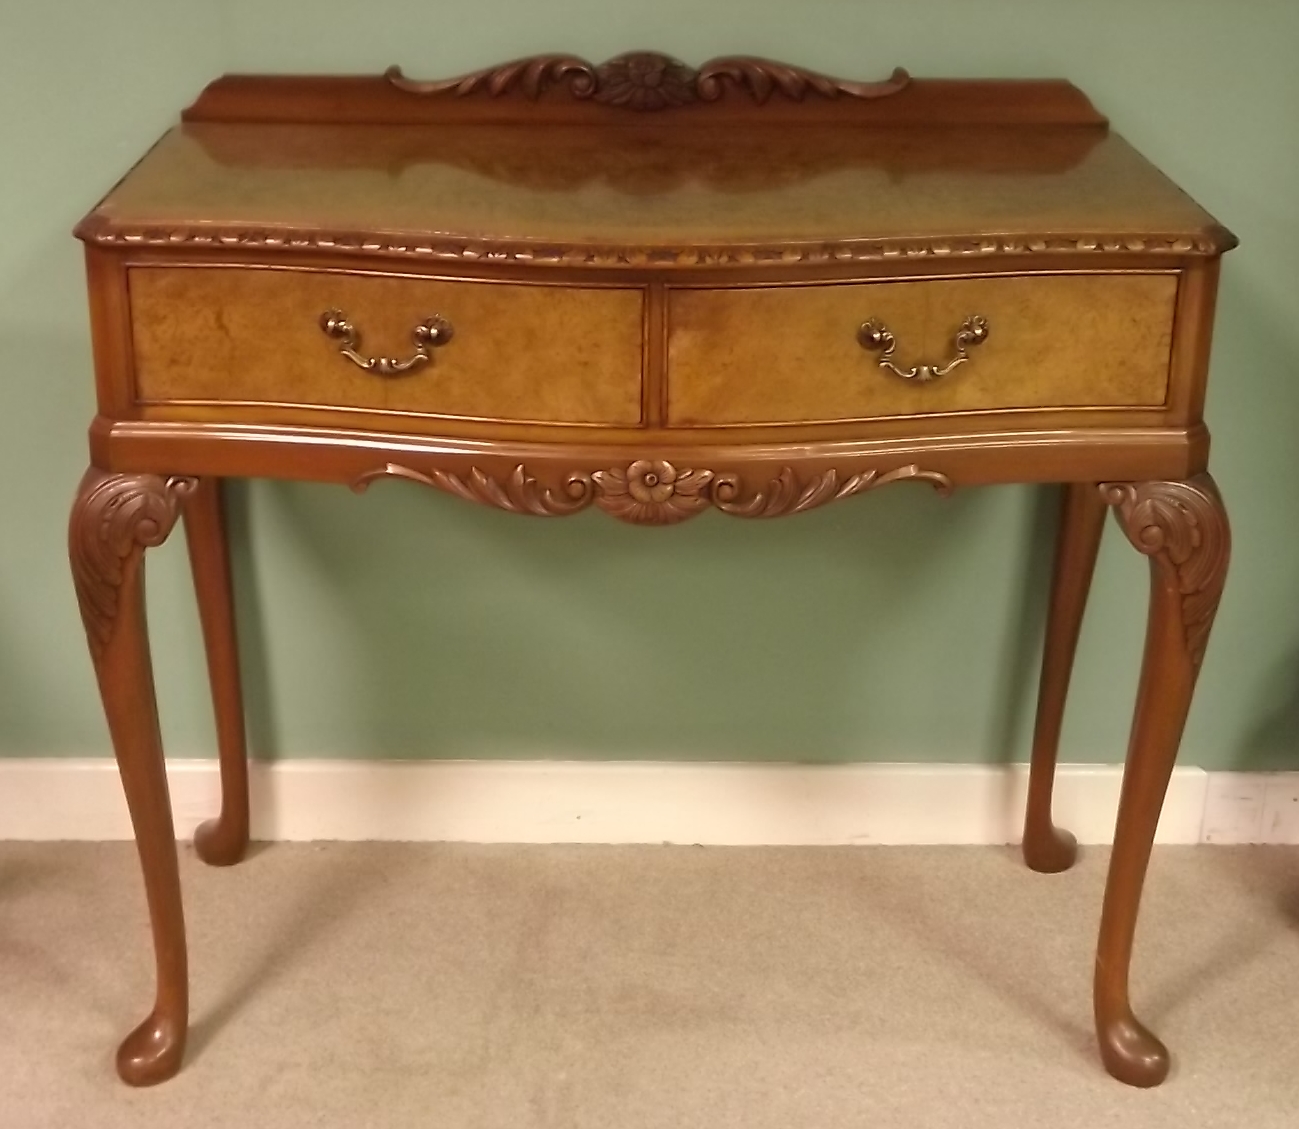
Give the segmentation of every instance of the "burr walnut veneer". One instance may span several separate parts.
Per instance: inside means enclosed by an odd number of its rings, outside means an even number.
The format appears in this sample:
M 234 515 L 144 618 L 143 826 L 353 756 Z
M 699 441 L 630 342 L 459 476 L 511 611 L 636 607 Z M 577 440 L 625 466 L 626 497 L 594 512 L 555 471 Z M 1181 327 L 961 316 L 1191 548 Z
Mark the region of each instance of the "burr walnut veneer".
M 1124 1082 L 1153 1086 L 1166 1075 L 1169 1055 L 1129 1008 L 1128 973 L 1139 899 L 1159 812 L 1226 571 L 1230 535 L 1207 465 L 1208 436 L 1201 417 L 1219 260 L 1234 239 L 1119 138 L 1080 92 L 1064 82 L 846 81 L 751 57 L 718 59 L 696 68 L 644 51 L 596 65 L 556 54 L 438 82 L 384 77 L 227 76 L 215 82 L 77 229 L 86 245 L 98 394 L 88 469 L 72 510 L 70 544 L 76 588 L 139 846 L 157 959 L 157 1002 L 119 1051 L 118 1070 L 129 1083 L 159 1082 L 180 1068 L 188 1026 L 186 944 L 142 598 L 144 552 L 185 519 L 216 704 L 223 792 L 221 815 L 199 830 L 198 853 L 216 865 L 238 861 L 248 839 L 247 774 L 221 480 L 234 475 L 323 480 L 358 488 L 397 478 L 524 515 L 564 515 L 591 507 L 641 525 L 671 525 L 711 509 L 741 519 L 789 515 L 896 482 L 941 491 L 996 482 L 1062 482 L 1064 499 L 1022 849 L 1031 868 L 1051 872 L 1071 865 L 1074 841 L 1051 824 L 1051 788 L 1067 682 L 1106 507 L 1151 566 L 1151 615 L 1095 964 L 1095 1021 L 1104 1065 Z

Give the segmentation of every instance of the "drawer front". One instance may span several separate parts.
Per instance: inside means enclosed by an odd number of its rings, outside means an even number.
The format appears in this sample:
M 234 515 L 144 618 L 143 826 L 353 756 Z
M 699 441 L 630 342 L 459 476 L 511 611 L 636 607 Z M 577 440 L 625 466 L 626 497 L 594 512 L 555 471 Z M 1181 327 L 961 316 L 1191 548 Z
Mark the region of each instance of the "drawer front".
M 1157 408 L 1166 401 L 1177 279 L 1173 274 L 1097 274 L 936 279 L 783 288 L 675 289 L 669 297 L 669 422 L 676 426 L 835 421 L 943 413 L 1082 406 Z M 972 314 L 987 319 L 987 339 L 967 347 L 968 359 L 932 381 L 908 380 L 880 367 L 881 352 L 865 349 L 857 337 L 866 320 L 884 324 L 896 342 L 890 361 L 905 372 L 924 363 L 939 368 L 957 356 L 956 334 Z
M 522 422 L 637 426 L 642 420 L 643 293 L 639 289 L 575 288 L 272 269 L 133 267 L 129 273 L 137 397 L 142 403 L 240 403 L 321 406 Z M 418 352 L 413 330 L 434 315 L 447 319 L 453 332 L 444 344 L 424 347 L 430 358 L 398 376 L 366 371 L 339 353 L 345 342 L 322 331 L 321 315 L 339 309 L 356 332 L 354 350 L 362 357 L 406 361 Z

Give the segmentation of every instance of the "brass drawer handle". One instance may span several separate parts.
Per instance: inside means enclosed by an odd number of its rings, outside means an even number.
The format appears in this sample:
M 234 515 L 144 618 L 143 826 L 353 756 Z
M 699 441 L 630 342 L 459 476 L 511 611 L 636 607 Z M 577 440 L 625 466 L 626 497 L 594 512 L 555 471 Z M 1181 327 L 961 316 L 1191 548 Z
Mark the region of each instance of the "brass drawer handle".
M 439 315 L 433 315 L 414 327 L 411 335 L 417 351 L 405 361 L 384 357 L 365 357 L 359 352 L 360 334 L 339 309 L 331 309 L 321 315 L 319 321 L 322 331 L 328 336 L 341 342 L 340 354 L 362 369 L 383 376 L 401 375 L 415 369 L 430 361 L 430 349 L 446 344 L 454 334 L 451 323 Z
M 882 350 L 878 365 L 904 379 L 924 383 L 946 375 L 969 359 L 967 350 L 985 341 L 990 333 L 987 318 L 976 314 L 965 318 L 954 338 L 956 355 L 943 366 L 920 364 L 907 370 L 899 369 L 890 359 L 896 347 L 896 338 L 883 322 L 872 319 L 865 322 L 859 327 L 858 336 L 860 344 L 870 351 Z

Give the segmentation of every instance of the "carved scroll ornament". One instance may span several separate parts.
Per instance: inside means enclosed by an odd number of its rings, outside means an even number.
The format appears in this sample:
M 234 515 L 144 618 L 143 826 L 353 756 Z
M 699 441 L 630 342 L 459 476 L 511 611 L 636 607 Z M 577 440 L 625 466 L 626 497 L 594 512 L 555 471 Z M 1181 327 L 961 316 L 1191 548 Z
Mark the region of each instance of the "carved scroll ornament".
M 520 59 L 447 80 L 424 82 L 407 79 L 399 67 L 392 67 L 384 74 L 391 84 L 406 93 L 423 96 L 451 95 L 461 97 L 477 95 L 495 98 L 514 93 L 535 101 L 549 88 L 562 85 L 572 98 L 637 111 L 659 111 L 699 102 L 715 102 L 723 97 L 728 84 L 761 106 L 777 92 L 790 101 L 801 102 L 810 94 L 830 100 L 842 96 L 869 100 L 896 94 L 907 86 L 911 77 L 900 67 L 887 80 L 873 84 L 843 80 L 767 59 L 741 56 L 715 58 L 696 69 L 659 52 L 641 51 L 622 54 L 597 66 L 576 56 L 553 54 Z
M 1200 666 L 1224 585 L 1230 552 L 1230 532 L 1225 511 L 1213 480 L 1205 473 L 1185 482 L 1151 482 L 1135 484 L 1102 484 L 1099 489 L 1106 502 L 1116 508 L 1118 519 L 1133 546 L 1166 570 L 1180 595 L 1186 651 L 1194 668 Z
M 464 499 L 521 514 L 560 516 L 574 513 L 593 504 L 614 517 L 634 524 L 667 525 L 683 521 L 711 507 L 738 517 L 774 517 L 798 513 L 893 482 L 912 480 L 926 481 L 944 496 L 953 488 L 948 476 L 910 464 L 883 473 L 873 469 L 846 476 L 834 468 L 803 478 L 787 465 L 758 490 L 748 491 L 738 473 L 678 468 L 662 459 L 640 459 L 624 467 L 569 473 L 558 491 L 543 485 L 521 463 L 504 479 L 473 466 L 466 475 L 443 470 L 424 472 L 392 463 L 358 476 L 351 488 L 361 492 L 377 479 L 395 477 L 434 487 Z
M 91 468 L 85 476 L 70 519 L 69 548 L 75 588 L 92 655 L 97 661 L 112 639 L 117 620 L 120 592 L 131 558 L 145 548 L 159 545 L 167 538 L 180 513 L 182 500 L 196 489 L 197 479 L 189 477 L 162 477 L 149 474 L 110 474 Z

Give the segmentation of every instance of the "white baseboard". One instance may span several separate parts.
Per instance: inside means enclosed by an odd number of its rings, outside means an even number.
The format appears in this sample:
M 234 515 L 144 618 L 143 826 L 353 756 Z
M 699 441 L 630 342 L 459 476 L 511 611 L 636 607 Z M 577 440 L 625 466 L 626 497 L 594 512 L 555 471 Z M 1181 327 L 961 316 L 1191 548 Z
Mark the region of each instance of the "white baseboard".
M 1219 772 L 1210 774 L 1203 825 L 1202 840 L 1207 843 L 1234 844 L 1248 843 L 1299 844 L 1299 772 L 1265 772 L 1251 773 Z
M 727 845 L 1004 844 L 1018 841 L 1027 775 L 1025 766 L 882 764 L 824 765 L 645 762 L 401 762 L 293 760 L 252 766 L 253 836 L 263 840 L 375 840 L 528 843 L 660 843 Z M 131 838 L 131 826 L 112 759 L 0 759 L 0 840 L 118 840 Z M 1175 770 L 1159 827 L 1159 843 L 1299 842 L 1299 774 L 1210 773 L 1190 767 Z M 1111 842 L 1122 768 L 1108 765 L 1064 765 L 1058 770 L 1056 820 L 1088 845 Z M 219 786 L 215 762 L 176 760 L 168 769 L 178 837 L 185 838 L 218 808 Z

